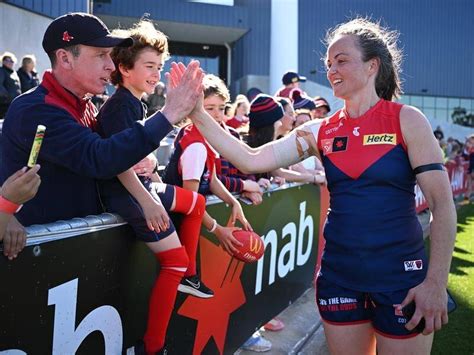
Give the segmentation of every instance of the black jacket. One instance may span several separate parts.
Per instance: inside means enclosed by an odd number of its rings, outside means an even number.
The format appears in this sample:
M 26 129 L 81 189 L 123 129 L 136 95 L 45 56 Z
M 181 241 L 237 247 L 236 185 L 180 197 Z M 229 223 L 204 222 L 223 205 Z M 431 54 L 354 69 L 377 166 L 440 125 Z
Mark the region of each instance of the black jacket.
M 21 68 L 16 71 L 20 80 L 21 88 L 21 92 L 23 93 L 39 85 L 39 81 L 37 73 L 34 71 L 31 72 L 31 76 L 22 68 Z
M 0 103 L 6 104 L 10 103 L 13 99 L 21 94 L 20 81 L 16 72 L 4 66 L 0 67 Z

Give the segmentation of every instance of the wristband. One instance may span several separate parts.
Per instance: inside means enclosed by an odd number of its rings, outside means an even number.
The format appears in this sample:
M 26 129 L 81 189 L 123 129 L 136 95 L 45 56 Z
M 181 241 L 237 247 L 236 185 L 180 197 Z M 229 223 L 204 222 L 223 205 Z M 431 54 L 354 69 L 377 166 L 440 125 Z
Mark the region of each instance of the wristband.
M 19 211 L 23 205 L 20 205 L 15 203 L 8 200 L 2 196 L 0 196 L 0 212 L 13 215 L 15 213 Z
M 209 231 L 208 232 L 212 233 L 216 230 L 217 226 L 218 225 L 216 220 L 214 218 L 213 220 L 213 224 L 211 228 L 207 230 Z

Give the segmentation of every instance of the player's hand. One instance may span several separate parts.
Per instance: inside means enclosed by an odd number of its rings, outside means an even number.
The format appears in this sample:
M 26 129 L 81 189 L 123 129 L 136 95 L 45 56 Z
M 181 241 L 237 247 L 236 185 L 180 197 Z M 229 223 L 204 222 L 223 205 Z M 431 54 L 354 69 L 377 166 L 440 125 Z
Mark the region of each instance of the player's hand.
M 195 108 L 196 104 L 203 94 L 202 81 L 204 74 L 200 66 L 199 61 L 194 60 L 189 63 L 187 67 L 180 63 L 172 62 L 170 72 L 166 73 L 167 83 L 167 96 L 165 105 L 163 108 L 162 112 L 171 124 L 177 123 L 188 116 L 191 111 Z
M 414 315 L 405 326 L 410 331 L 416 327 L 423 317 L 425 321 L 425 326 L 423 334 L 427 335 L 435 331 L 440 330 L 442 326 L 448 323 L 447 304 L 447 298 L 446 285 L 441 285 L 437 282 L 427 278 L 419 285 L 409 290 L 408 294 L 399 307 L 400 310 L 414 300 L 416 307 Z
M 177 84 L 181 79 L 184 75 L 187 68 L 184 64 L 180 62 L 181 63 L 172 63 L 170 74 L 170 78 L 173 86 Z M 200 114 L 207 114 L 204 108 L 204 93 L 201 88 L 201 92 L 197 99 L 196 104 L 192 111 L 188 115 L 193 121 L 196 117 L 200 117 Z M 201 77 L 204 78 L 204 73 Z
M 316 185 L 326 185 L 327 183 L 326 177 L 324 172 L 318 172 L 318 173 L 314 175 L 314 182 L 312 182 Z

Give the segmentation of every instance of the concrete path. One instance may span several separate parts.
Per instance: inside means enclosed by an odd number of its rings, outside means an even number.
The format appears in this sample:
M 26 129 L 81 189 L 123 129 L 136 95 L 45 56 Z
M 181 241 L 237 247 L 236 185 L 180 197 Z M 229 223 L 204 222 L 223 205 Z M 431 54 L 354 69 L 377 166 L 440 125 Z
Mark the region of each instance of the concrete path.
M 315 292 L 314 288 L 310 288 L 297 300 L 277 316 L 286 326 L 283 330 L 276 332 L 266 331 L 262 328 L 260 331 L 261 335 L 272 343 L 272 349 L 265 353 L 275 355 L 297 354 L 306 355 L 329 355 L 324 334 L 321 320 L 315 304 Z M 238 350 L 234 355 L 254 355 L 257 353 L 253 351 Z

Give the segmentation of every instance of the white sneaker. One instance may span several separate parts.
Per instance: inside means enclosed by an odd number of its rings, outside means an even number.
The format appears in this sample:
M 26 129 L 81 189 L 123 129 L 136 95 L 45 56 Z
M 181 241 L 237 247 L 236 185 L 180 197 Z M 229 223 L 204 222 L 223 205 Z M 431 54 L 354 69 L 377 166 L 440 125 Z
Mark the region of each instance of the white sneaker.
M 241 347 L 242 349 L 257 352 L 265 352 L 270 351 L 272 347 L 272 343 L 261 336 L 257 333 L 254 333 Z

